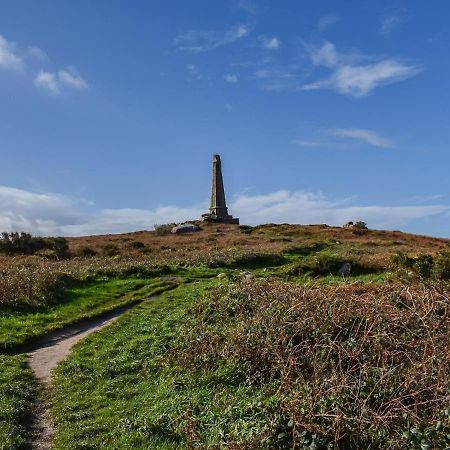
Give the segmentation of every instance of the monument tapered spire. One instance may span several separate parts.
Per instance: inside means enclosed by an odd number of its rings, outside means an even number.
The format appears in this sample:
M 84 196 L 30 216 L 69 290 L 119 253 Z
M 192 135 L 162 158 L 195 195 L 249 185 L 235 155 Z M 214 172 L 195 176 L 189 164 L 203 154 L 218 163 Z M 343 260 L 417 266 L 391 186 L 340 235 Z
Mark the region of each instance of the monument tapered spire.
M 220 155 L 216 154 L 213 158 L 212 186 L 211 191 L 211 199 L 209 213 L 203 214 L 202 216 L 205 221 L 239 224 L 239 219 L 234 218 L 228 214 L 228 209 L 226 205 L 225 192 L 224 188 L 222 172 Z

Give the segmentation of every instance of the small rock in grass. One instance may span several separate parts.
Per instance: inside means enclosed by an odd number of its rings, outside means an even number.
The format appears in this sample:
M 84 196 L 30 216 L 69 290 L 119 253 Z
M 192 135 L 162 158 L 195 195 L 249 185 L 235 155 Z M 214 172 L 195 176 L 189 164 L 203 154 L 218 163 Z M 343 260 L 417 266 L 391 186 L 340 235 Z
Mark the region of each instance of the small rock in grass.
M 341 266 L 341 267 L 338 272 L 339 275 L 342 276 L 346 277 L 350 275 L 352 270 L 351 264 L 347 262 Z

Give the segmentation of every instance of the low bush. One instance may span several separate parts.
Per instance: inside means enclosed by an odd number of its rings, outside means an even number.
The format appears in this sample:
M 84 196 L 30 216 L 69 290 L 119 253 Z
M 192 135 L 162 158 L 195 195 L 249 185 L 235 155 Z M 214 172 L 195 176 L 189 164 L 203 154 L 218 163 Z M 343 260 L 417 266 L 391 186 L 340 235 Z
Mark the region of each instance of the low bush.
M 139 250 L 145 249 L 146 247 L 146 246 L 143 242 L 139 241 L 133 241 L 129 243 L 128 246 L 130 249 Z
M 102 247 L 102 253 L 104 256 L 108 256 L 110 257 L 118 255 L 120 252 L 120 251 L 117 245 L 113 244 L 107 244 Z
M 240 224 L 239 229 L 243 234 L 251 234 L 253 227 L 248 225 L 241 225 Z
M 394 255 L 391 260 L 394 268 L 402 278 L 417 279 L 424 281 L 450 281 L 450 251 L 440 251 L 434 256 L 430 254 L 420 254 L 411 256 L 403 252 L 399 252 Z
M 173 227 L 177 226 L 176 225 L 175 223 L 170 223 L 168 224 L 155 224 L 154 226 L 154 230 L 156 235 L 161 236 L 170 235 Z
M 97 251 L 90 247 L 86 246 L 85 247 L 81 247 L 77 252 L 77 256 L 84 257 L 92 257 L 97 255 Z
M 58 259 L 66 257 L 68 254 L 68 241 L 62 237 L 35 237 L 28 233 L 22 232 L 21 233 L 15 232 L 10 233 L 2 232 L 0 239 L 0 252 L 5 253 L 10 255 L 17 254 L 32 255 L 44 250 L 50 250 L 49 256 L 54 256 Z

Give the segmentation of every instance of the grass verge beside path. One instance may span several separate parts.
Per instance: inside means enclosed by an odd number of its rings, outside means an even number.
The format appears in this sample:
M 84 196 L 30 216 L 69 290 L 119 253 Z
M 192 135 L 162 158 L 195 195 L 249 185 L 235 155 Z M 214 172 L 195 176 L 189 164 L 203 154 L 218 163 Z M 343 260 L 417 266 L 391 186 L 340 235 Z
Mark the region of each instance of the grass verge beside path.
M 219 282 L 215 280 L 181 286 L 150 302 L 141 304 L 108 328 L 87 338 L 82 345 L 76 345 L 70 358 L 60 365 L 56 372 L 54 387 L 54 403 L 53 414 L 56 421 L 57 432 L 54 444 L 55 449 L 156 449 L 172 450 L 185 448 L 186 437 L 194 428 L 186 411 L 192 408 L 205 408 L 205 414 L 209 414 L 211 433 L 216 435 L 220 433 L 224 419 L 222 414 L 239 416 L 242 412 L 228 407 L 238 403 L 236 399 L 256 404 L 259 400 L 255 389 L 243 387 L 236 390 L 227 380 L 229 375 L 226 370 L 207 379 L 191 380 L 184 371 L 174 371 L 164 365 L 164 357 L 177 337 L 178 329 L 185 320 L 190 307 L 210 288 Z M 217 394 L 216 383 L 223 383 L 225 387 Z M 248 409 L 246 414 L 254 414 Z
M 31 371 L 26 365 L 26 359 L 24 355 L 10 356 L 0 355 L 0 450 L 17 450 L 25 448 L 27 442 L 29 437 L 26 423 L 29 418 L 36 391 L 36 383 L 32 375 Z
M 136 302 L 174 286 L 173 281 L 162 281 L 158 279 L 144 279 L 140 278 L 114 279 L 101 278 L 81 284 L 66 290 L 63 302 L 55 305 L 40 308 L 35 311 L 27 312 L 19 311 L 0 314 L 0 348 L 6 351 L 28 344 L 37 338 L 55 330 L 84 319 L 91 318 L 129 304 Z
M 29 343 L 49 332 L 83 319 L 93 317 L 118 308 L 125 305 L 131 304 L 176 286 L 173 281 L 156 279 L 141 279 L 137 278 L 119 279 L 108 279 L 104 278 L 94 280 L 69 289 L 65 292 L 63 303 L 34 312 L 20 312 L 4 314 L 0 318 L 0 346 L 4 349 L 16 350 L 21 345 Z M 29 440 L 29 421 L 36 396 L 36 390 L 37 384 L 26 362 L 26 355 L 0 355 L 0 450 L 17 450 L 26 448 Z

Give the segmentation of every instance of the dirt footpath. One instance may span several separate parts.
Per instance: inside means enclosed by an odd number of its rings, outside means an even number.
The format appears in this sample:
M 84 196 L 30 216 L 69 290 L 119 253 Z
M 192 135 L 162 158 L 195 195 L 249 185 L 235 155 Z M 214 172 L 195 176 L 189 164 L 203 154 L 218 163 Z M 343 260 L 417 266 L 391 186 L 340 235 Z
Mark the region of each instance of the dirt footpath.
M 28 358 L 28 363 L 38 381 L 42 384 L 45 397 L 49 397 L 44 391 L 50 391 L 52 370 L 63 360 L 70 354 L 72 346 L 88 335 L 109 325 L 125 312 L 136 305 L 129 305 L 92 319 L 88 319 L 47 335 L 35 345 L 33 349 L 27 353 Z M 32 423 L 33 442 L 31 444 L 31 448 L 35 450 L 50 450 L 54 431 L 51 421 L 47 405 L 43 403 L 36 407 Z

